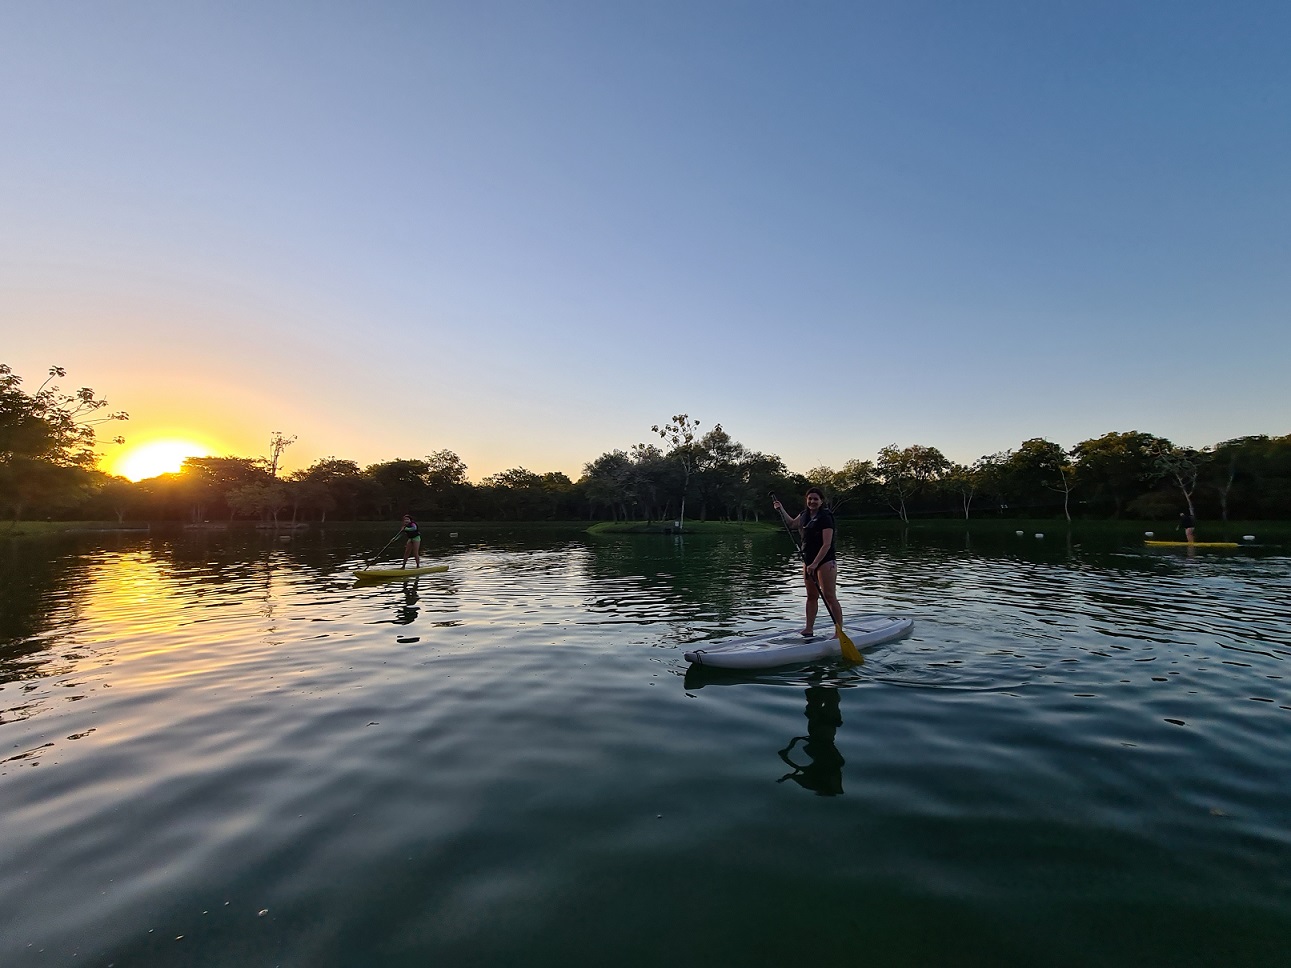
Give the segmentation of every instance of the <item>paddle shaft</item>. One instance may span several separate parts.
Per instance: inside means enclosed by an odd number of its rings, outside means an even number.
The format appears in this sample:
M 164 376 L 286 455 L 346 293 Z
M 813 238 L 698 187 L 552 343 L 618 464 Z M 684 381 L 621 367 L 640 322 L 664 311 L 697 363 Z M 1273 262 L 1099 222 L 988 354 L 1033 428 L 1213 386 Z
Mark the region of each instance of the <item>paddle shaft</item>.
M 404 533 L 402 529 L 402 530 L 392 537 L 378 553 L 379 554 L 366 563 L 368 568 L 371 568 L 374 563 L 380 560 L 380 558 L 388 547 Z
M 803 547 L 798 540 L 789 524 L 789 517 L 781 505 L 778 512 L 786 529 L 798 552 L 801 560 L 806 563 Z M 780 503 L 772 492 L 770 495 L 773 501 L 778 504 Z

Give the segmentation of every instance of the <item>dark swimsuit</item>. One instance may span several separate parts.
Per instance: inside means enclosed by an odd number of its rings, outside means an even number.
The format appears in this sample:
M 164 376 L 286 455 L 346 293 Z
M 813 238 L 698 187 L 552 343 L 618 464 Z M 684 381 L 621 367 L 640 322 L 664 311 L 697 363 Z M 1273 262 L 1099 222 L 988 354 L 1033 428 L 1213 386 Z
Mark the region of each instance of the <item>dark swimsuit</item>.
M 834 517 L 831 511 L 823 507 L 813 516 L 804 509 L 803 516 L 802 530 L 804 537 L 804 561 L 809 564 L 814 561 L 823 544 L 823 530 L 828 529 L 834 530 L 831 539 L 836 538 L 837 530 Z M 831 540 L 830 547 L 820 564 L 836 560 L 835 541 Z

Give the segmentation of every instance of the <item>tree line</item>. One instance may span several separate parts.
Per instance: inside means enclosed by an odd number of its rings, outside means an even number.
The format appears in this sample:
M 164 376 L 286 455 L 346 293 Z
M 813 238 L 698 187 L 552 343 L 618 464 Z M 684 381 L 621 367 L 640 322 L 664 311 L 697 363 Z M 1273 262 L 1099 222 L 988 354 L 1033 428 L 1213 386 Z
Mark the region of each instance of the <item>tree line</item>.
M 23 517 L 201 522 L 253 520 L 278 526 L 305 521 L 388 519 L 407 512 L 423 520 L 621 520 L 625 521 L 758 520 L 769 512 L 768 493 L 800 496 L 810 484 L 823 487 L 834 510 L 843 516 L 898 517 L 1046 516 L 1162 519 L 1187 511 L 1196 518 L 1278 519 L 1291 517 L 1291 436 L 1247 436 L 1196 449 L 1141 431 L 1107 433 L 1066 448 L 1040 437 L 965 465 L 949 461 L 936 446 L 890 444 L 871 459 L 850 459 L 839 469 L 815 467 L 803 474 L 789 471 L 780 457 L 748 449 L 718 424 L 706 430 L 684 412 L 650 429 L 653 440 L 605 452 L 585 465 L 578 481 L 560 472 L 538 473 L 519 466 L 471 483 L 465 463 L 449 449 L 360 467 L 356 462 L 331 456 L 290 474 L 279 473 L 280 457 L 296 438 L 273 432 L 265 457 L 190 457 L 179 471 L 134 483 L 97 470 L 96 431 L 102 424 L 129 419 L 125 413 L 111 413 L 90 388 L 64 394 L 52 381 L 66 374 L 55 366 L 34 394 L 24 391 L 21 378 L 0 364 L 0 506 L 15 522 Z

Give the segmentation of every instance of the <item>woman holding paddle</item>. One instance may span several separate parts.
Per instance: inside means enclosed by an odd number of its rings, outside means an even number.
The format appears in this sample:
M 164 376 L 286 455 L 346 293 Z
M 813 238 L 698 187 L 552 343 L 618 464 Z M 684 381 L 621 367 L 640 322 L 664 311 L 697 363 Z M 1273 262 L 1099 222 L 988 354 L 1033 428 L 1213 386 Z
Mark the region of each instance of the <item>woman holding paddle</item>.
M 822 491 L 815 486 L 806 491 L 806 509 L 791 520 L 779 501 L 773 497 L 773 505 L 784 519 L 787 527 L 800 530 L 803 536 L 802 558 L 804 563 L 804 580 L 807 592 L 806 622 L 801 634 L 805 637 L 812 637 L 820 600 L 823 596 L 828 611 L 836 626 L 834 636 L 838 637 L 842 623 L 842 612 L 836 596 L 837 568 L 835 549 L 836 526 L 833 514 L 824 504 Z

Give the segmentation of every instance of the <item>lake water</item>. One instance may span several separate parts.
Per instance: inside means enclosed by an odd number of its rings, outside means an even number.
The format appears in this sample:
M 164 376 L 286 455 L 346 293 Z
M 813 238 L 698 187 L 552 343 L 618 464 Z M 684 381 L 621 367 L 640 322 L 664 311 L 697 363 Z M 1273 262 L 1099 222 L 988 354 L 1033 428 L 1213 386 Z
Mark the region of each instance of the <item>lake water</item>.
M 471 531 L 429 535 L 426 554 L 451 570 L 411 581 L 357 585 L 346 570 L 388 536 L 375 531 L 308 531 L 288 542 L 247 532 L 79 536 L 0 543 L 0 962 L 3 966 L 348 966 L 789 965 L 1286 966 L 1291 960 L 1291 559 L 1274 553 L 1185 554 L 1078 545 L 1063 538 L 874 537 L 845 540 L 839 592 L 846 610 L 914 616 L 914 635 L 871 652 L 859 668 L 830 663 L 741 677 L 688 677 L 683 648 L 702 640 L 796 625 L 804 596 L 787 536 L 727 539 Z

